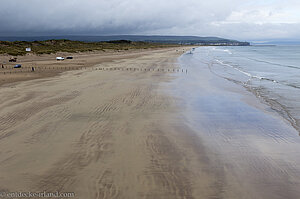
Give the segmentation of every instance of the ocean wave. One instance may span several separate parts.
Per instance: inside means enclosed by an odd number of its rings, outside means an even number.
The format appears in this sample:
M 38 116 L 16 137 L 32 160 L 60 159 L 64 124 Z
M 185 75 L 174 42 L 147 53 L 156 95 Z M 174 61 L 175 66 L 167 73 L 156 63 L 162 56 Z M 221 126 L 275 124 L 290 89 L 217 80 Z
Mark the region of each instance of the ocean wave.
M 233 54 L 230 50 L 226 49 L 222 51 L 229 53 L 227 54 Z
M 238 71 L 247 76 L 251 78 L 254 77 L 254 76 L 249 73 L 242 70 L 234 66 L 223 62 L 223 61 L 216 59 L 215 60 L 215 61 L 222 65 L 230 67 Z
M 296 69 L 300 69 L 300 67 L 295 66 L 291 65 L 286 65 L 278 63 L 271 62 L 269 61 L 256 59 L 247 57 L 247 59 L 258 62 L 262 63 L 266 63 L 271 65 L 275 65 L 278 66 L 291 68 Z
M 257 76 L 259 75 L 253 75 L 240 69 L 233 65 L 226 63 L 223 62 L 223 61 L 216 59 L 215 60 L 216 62 L 224 66 L 227 66 L 234 69 L 247 76 L 251 79 L 256 79 L 268 81 L 275 83 L 277 83 L 285 86 L 292 87 L 298 89 L 300 89 L 300 87 L 297 85 L 292 84 L 290 83 L 277 81 L 277 80 L 267 77 Z
M 279 83 L 279 82 L 273 79 L 266 77 L 262 77 L 257 75 L 253 75 L 238 68 L 234 66 L 217 59 L 215 59 L 215 61 L 222 65 L 230 67 L 249 77 L 250 78 L 254 78 L 262 80 L 270 81 L 275 83 Z
M 212 48 L 212 50 L 217 51 L 227 52 L 227 53 L 231 55 L 232 53 L 233 55 L 232 51 L 231 51 L 228 49 L 224 49 Z

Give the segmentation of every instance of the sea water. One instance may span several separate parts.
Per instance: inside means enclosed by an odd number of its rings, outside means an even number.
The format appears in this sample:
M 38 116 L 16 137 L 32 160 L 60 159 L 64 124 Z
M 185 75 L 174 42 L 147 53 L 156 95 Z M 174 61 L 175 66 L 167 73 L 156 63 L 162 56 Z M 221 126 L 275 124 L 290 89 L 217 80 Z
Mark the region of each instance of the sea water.
M 211 46 L 209 47 L 202 47 L 196 48 L 193 52 L 193 59 L 199 60 L 199 63 L 206 64 L 209 69 L 213 74 L 246 87 L 247 89 L 255 94 L 265 102 L 269 104 L 272 109 L 276 110 L 286 119 L 299 131 L 300 127 L 300 46 L 247 46 L 235 47 L 225 46 L 215 47 Z

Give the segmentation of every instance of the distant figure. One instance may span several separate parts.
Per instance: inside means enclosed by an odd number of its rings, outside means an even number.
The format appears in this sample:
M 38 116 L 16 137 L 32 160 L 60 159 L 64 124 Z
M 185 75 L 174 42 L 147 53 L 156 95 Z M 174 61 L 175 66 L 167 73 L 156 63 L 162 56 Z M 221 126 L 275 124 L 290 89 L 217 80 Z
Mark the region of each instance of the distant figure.
M 32 68 L 32 72 L 36 71 L 35 70 L 33 66 Z
M 2 68 L 4 68 L 4 65 L 2 63 Z

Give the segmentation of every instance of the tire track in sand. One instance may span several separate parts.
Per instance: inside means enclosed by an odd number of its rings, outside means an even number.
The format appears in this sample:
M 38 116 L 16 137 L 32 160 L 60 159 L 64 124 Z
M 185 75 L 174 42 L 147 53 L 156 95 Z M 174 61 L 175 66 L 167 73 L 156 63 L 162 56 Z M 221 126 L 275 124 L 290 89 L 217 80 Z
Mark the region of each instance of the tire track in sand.
M 67 94 L 56 98 L 45 100 L 47 101 L 41 102 L 34 102 L 29 105 L 18 110 L 19 111 L 10 112 L 0 117 L 0 131 L 2 132 L 0 135 L 0 139 L 2 139 L 15 133 L 17 132 L 13 131 L 6 131 L 10 128 L 18 124 L 18 123 L 26 121 L 29 118 L 45 109 L 50 107 L 53 106 L 58 105 L 71 100 L 80 95 L 78 94 L 81 94 L 77 91 L 73 91 L 73 92 Z
M 147 198 L 154 198 L 159 193 L 168 197 L 166 198 L 175 198 L 193 199 L 192 192 L 192 184 L 190 180 L 190 174 L 188 170 L 182 166 L 181 162 L 184 154 L 179 151 L 176 147 L 175 144 L 170 141 L 159 128 L 152 129 L 152 133 L 146 137 L 145 143 L 151 158 L 149 165 L 145 171 L 144 175 L 146 175 L 148 180 L 153 181 L 148 183 L 152 184 L 156 184 L 156 188 L 154 190 L 150 190 L 146 197 Z

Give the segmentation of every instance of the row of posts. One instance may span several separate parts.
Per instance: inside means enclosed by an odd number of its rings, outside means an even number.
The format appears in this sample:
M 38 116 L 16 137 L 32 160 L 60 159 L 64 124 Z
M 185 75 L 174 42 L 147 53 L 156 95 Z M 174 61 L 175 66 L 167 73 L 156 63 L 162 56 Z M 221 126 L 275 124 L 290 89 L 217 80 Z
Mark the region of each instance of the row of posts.
M 37 67 L 39 68 L 34 67 L 28 68 L 30 67 L 22 68 L 14 68 L 2 67 L 2 69 L 14 69 L 9 71 L 4 71 L 1 73 L 8 74 L 26 72 L 32 72 L 44 70 L 74 70 L 87 69 L 87 67 L 76 67 L 78 68 L 70 67 Z M 123 68 L 119 67 L 109 68 L 99 68 L 95 67 L 97 68 L 91 68 L 95 70 L 112 71 L 118 70 L 125 71 L 146 71 L 169 72 L 183 72 L 187 73 L 188 72 L 187 69 L 150 69 L 152 68 L 147 69 L 137 68 Z M 28 70 L 23 70 L 26 69 Z

